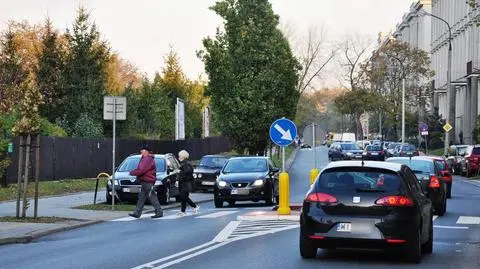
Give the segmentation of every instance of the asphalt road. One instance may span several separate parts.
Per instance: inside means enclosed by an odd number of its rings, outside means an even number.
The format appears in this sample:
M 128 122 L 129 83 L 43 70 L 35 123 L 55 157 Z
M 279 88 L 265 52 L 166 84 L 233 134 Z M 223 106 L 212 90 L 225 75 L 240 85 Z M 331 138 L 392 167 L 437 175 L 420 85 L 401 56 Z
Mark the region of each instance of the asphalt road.
M 249 212 L 267 208 L 260 204 L 250 203 L 242 204 L 234 208 L 215 209 L 212 204 L 202 204 L 200 214 L 177 218 L 174 211 L 168 211 L 164 219 L 154 220 L 149 218 L 133 220 L 128 217 L 105 223 L 45 237 L 29 244 L 0 246 L 0 268 L 158 268 L 223 268 L 385 268 L 440 268 L 473 269 L 480 268 L 480 196 L 480 185 L 460 178 L 455 178 L 452 197 L 448 202 L 447 214 L 443 217 L 436 218 L 434 222 L 434 254 L 425 257 L 420 265 L 412 265 L 403 262 L 394 255 L 381 252 L 344 250 L 332 252 L 320 251 L 316 260 L 307 261 L 300 258 L 298 247 L 298 223 L 289 221 L 259 221 L 253 222 L 237 221 L 237 216 Z M 291 187 L 291 202 L 300 202 L 308 188 L 309 169 L 313 167 L 313 150 L 300 150 L 290 171 Z M 317 166 L 322 167 L 327 163 L 326 147 L 317 148 Z

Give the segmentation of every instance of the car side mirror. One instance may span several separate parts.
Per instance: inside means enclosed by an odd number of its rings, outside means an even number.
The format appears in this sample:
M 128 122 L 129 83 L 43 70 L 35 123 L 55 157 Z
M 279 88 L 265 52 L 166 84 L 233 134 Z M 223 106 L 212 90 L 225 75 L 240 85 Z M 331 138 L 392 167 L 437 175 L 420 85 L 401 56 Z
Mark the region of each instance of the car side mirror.
M 280 170 L 281 169 L 274 167 L 276 168 L 273 168 L 271 169 L 269 174 L 272 176 L 279 172 Z

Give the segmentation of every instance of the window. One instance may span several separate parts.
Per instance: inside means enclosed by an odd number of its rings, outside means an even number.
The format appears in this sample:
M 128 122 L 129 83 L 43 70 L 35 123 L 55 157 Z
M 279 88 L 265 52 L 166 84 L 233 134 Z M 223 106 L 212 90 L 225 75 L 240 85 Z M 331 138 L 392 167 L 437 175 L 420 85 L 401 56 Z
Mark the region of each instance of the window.
M 264 172 L 268 171 L 268 167 L 267 160 L 263 158 L 240 158 L 236 159 L 230 159 L 225 166 L 223 170 L 223 173 L 239 173 L 260 172 Z
M 349 144 L 341 144 L 340 146 L 342 150 L 357 150 L 359 149 L 358 145 L 357 145 L 353 143 Z
M 140 161 L 140 157 L 130 157 L 126 159 L 120 164 L 120 165 L 117 171 L 118 172 L 129 172 L 137 168 Z M 163 158 L 155 158 L 156 171 L 159 172 L 163 172 L 166 170 L 165 167 L 165 159 Z

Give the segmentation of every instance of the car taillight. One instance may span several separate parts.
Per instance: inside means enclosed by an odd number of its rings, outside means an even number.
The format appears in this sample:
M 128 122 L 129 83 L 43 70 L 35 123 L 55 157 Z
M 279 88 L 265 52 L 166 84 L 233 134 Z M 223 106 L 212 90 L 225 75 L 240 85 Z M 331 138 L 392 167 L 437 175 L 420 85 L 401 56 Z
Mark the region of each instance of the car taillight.
M 338 202 L 337 201 L 337 199 L 333 196 L 328 194 L 322 193 L 312 193 L 307 196 L 306 201 L 311 202 L 315 202 L 329 204 Z
M 389 196 L 378 199 L 375 203 L 378 205 L 391 206 L 411 206 L 414 204 L 412 199 L 408 198 L 410 197 L 400 196 Z
M 436 176 L 431 176 L 429 186 L 429 188 L 440 188 L 440 181 L 438 177 Z

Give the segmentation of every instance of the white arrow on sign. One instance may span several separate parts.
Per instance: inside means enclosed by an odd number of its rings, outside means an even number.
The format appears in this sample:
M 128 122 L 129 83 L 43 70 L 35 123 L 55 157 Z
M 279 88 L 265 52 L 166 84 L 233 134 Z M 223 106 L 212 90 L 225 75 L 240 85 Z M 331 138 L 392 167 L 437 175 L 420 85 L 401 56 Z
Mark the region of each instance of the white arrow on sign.
M 293 140 L 290 130 L 285 131 L 280 125 L 276 124 L 275 123 L 274 127 L 277 131 L 281 133 L 282 135 L 281 139 L 286 140 Z

